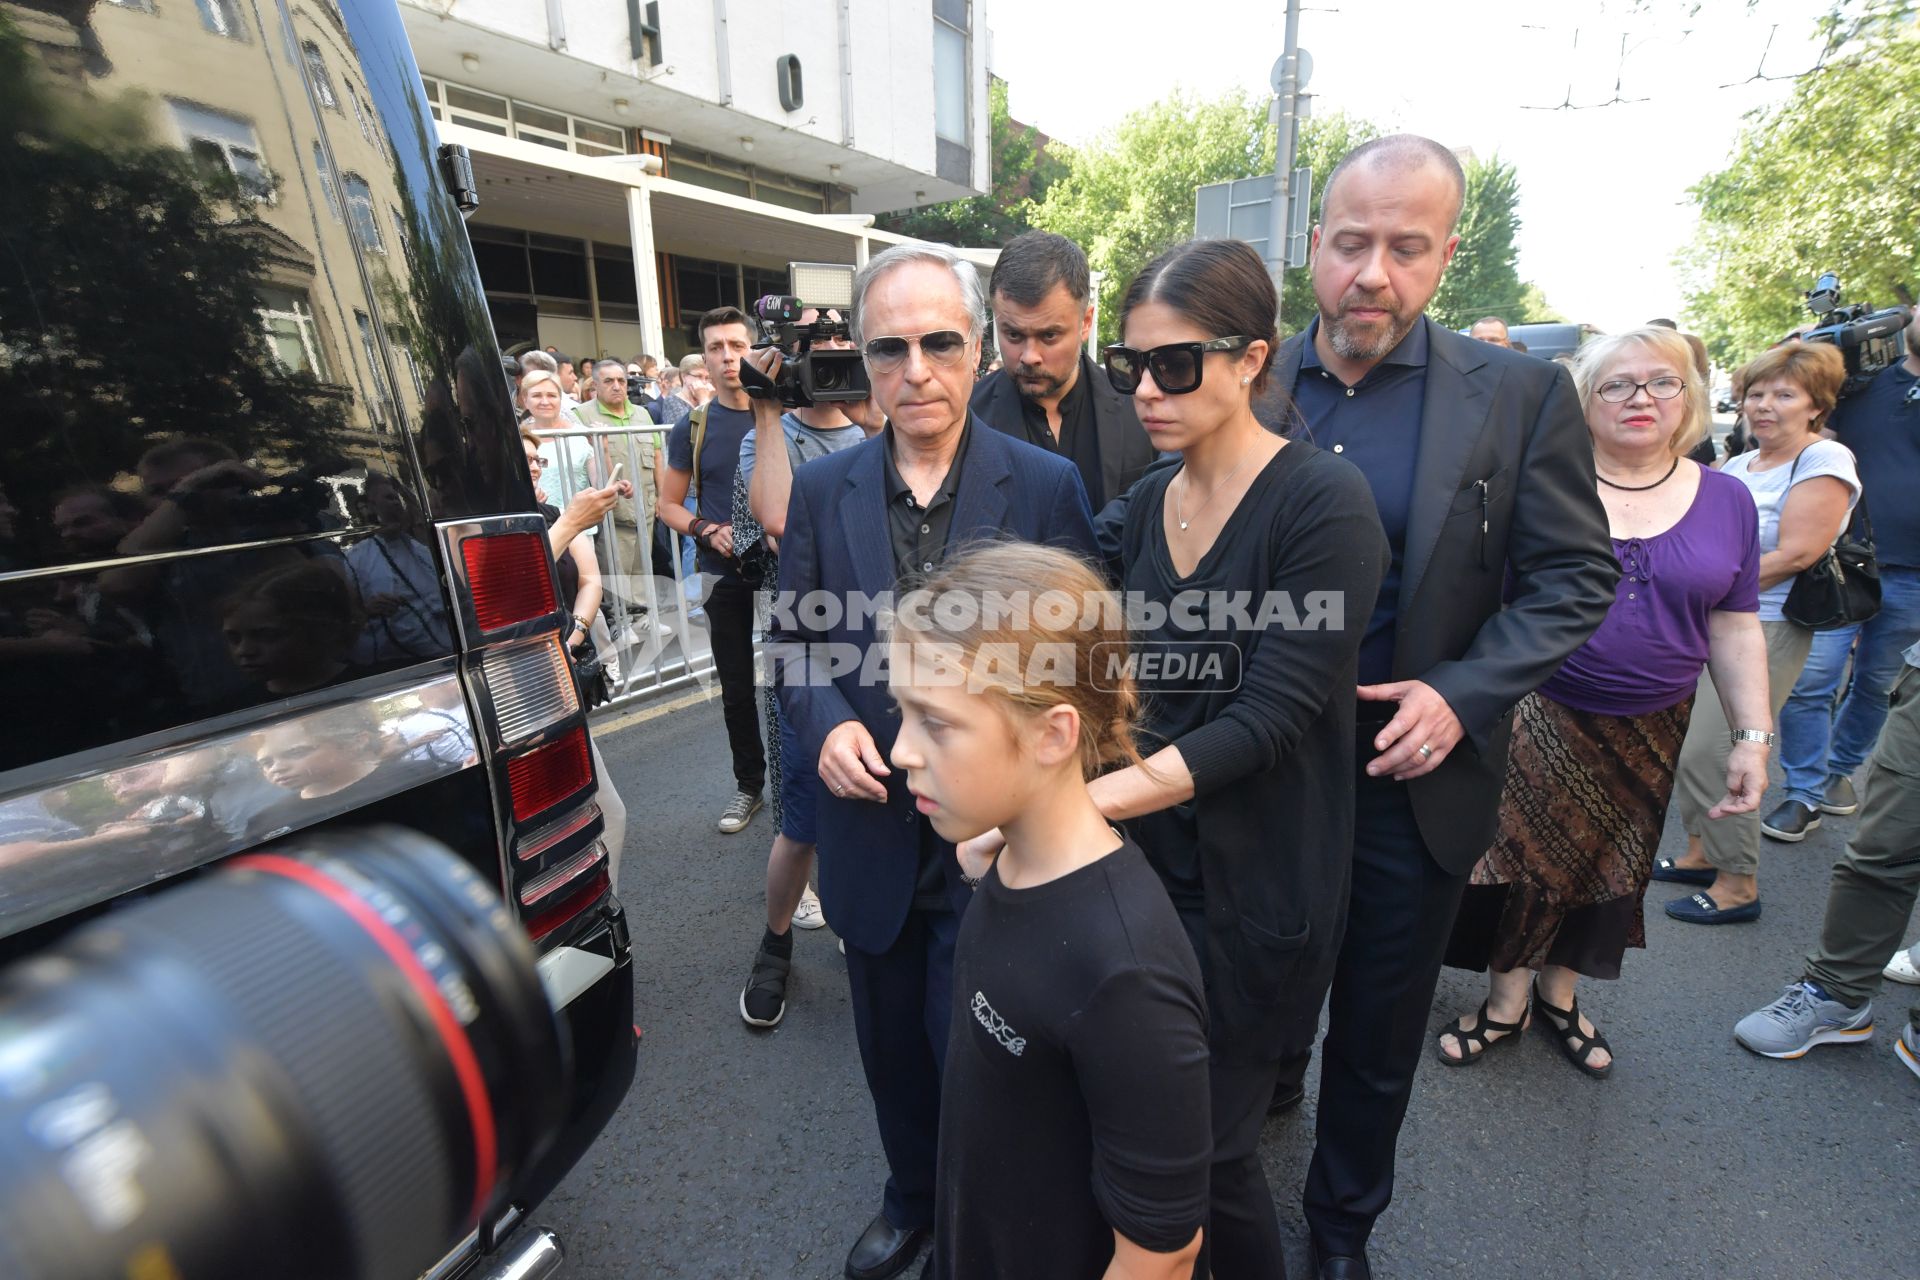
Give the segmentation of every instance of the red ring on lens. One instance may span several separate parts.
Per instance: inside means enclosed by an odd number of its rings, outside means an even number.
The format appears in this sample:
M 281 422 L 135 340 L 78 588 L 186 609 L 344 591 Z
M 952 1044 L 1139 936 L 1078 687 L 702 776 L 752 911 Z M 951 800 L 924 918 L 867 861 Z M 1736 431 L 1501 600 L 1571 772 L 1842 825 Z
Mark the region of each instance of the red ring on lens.
M 319 893 L 354 919 L 383 951 L 421 996 L 450 1060 L 463 1096 L 474 1136 L 475 1188 L 469 1221 L 477 1224 L 490 1198 L 497 1173 L 497 1139 L 489 1093 L 470 1040 L 432 978 L 405 941 L 368 904 L 347 887 L 311 865 L 283 855 L 261 854 L 233 858 L 228 865 L 281 875 Z

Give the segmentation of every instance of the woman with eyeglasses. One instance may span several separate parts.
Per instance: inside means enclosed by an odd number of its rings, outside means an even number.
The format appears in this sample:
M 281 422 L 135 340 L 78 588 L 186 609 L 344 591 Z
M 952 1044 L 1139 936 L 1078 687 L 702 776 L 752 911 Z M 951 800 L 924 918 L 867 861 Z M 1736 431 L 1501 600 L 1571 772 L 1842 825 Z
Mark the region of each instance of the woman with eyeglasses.
M 1679 761 L 1677 801 L 1689 840 L 1681 858 L 1657 860 L 1652 874 L 1655 880 L 1697 886 L 1694 892 L 1666 903 L 1667 916 L 1689 924 L 1728 924 L 1757 920 L 1762 910 L 1756 882 L 1763 822 L 1756 809 L 1742 809 L 1718 822 L 1710 808 L 1720 774 L 1731 774 L 1728 749 L 1741 749 L 1743 732 L 1760 732 L 1771 746 L 1773 726 L 1809 655 L 1814 633 L 1784 617 L 1784 608 L 1796 575 L 1822 558 L 1846 524 L 1862 490 L 1852 452 L 1822 432 L 1846 378 L 1844 358 L 1831 344 L 1792 341 L 1775 346 L 1743 368 L 1735 379 L 1744 389 L 1742 411 L 1756 448 L 1730 459 L 1719 473 L 1743 483 L 1756 505 L 1759 552 L 1758 618 L 1765 635 L 1764 663 L 1769 683 L 1766 719 L 1722 720 L 1711 691 L 1717 667 L 1701 680 L 1699 703 Z
M 1104 814 L 1125 824 L 1161 878 L 1200 959 L 1210 1017 L 1212 1127 L 1211 1212 L 1200 1275 L 1277 1276 L 1285 1272 L 1277 1213 L 1259 1154 L 1259 1136 L 1285 1060 L 1310 1046 L 1336 958 L 1352 863 L 1356 658 L 1390 553 L 1366 480 L 1350 463 L 1305 441 L 1272 434 L 1254 417 L 1252 399 L 1265 391 L 1275 344 L 1275 291 L 1259 254 L 1239 240 L 1196 240 L 1162 254 L 1131 283 L 1120 312 L 1123 340 L 1103 353 L 1113 389 L 1130 395 L 1156 449 L 1179 454 L 1179 466 L 1155 468 L 1131 489 L 1115 570 L 1131 614 L 1135 674 L 1148 710 L 1142 729 L 1144 764 L 1109 772 L 1090 786 Z
M 1446 1066 L 1472 1065 L 1536 1020 L 1573 1066 L 1596 1079 L 1611 1072 L 1613 1048 L 1577 1004 L 1578 979 L 1617 980 L 1625 950 L 1646 946 L 1642 907 L 1690 722 L 1718 724 L 1720 746 L 1705 802 L 1713 819 L 1753 812 L 1766 785 L 1769 643 L 1758 616 L 1761 546 L 1754 501 L 1741 481 L 1688 458 L 1710 426 L 1708 395 L 1683 334 L 1648 326 L 1582 346 L 1571 368 L 1593 446 L 1598 486 L 1621 571 L 1615 601 L 1601 627 L 1517 710 L 1495 843 L 1472 872 L 1450 942 L 1447 964 L 1489 972 L 1488 998 L 1437 1036 L 1436 1055 Z M 1728 751 L 1728 724 L 1752 731 Z

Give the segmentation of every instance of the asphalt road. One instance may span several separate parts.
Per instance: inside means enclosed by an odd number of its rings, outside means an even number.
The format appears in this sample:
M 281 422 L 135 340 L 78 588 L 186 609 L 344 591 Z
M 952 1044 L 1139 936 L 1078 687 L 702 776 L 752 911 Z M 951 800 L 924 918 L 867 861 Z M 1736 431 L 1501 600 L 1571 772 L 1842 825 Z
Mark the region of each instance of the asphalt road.
M 1397 1197 L 1375 1232 L 1371 1259 L 1381 1280 L 1427 1277 L 1913 1277 L 1920 1274 L 1920 1084 L 1892 1054 L 1892 1037 L 1920 989 L 1886 985 L 1876 1035 L 1866 1046 L 1822 1047 L 1796 1063 L 1758 1059 L 1732 1042 L 1732 1024 L 1792 979 L 1821 922 L 1828 872 L 1855 820 L 1831 818 L 1800 846 L 1767 843 L 1762 865 L 1763 920 L 1714 929 L 1672 923 L 1658 907 L 1682 887 L 1654 884 L 1648 893 L 1648 951 L 1629 954 L 1621 982 L 1592 984 L 1583 1002 L 1620 1054 L 1611 1079 L 1580 1076 L 1541 1034 L 1469 1070 L 1423 1066 L 1401 1141 Z M 756 1033 L 740 1021 L 735 1004 L 758 938 L 769 814 L 735 837 L 714 830 L 730 781 L 718 704 L 710 701 L 596 736 L 631 811 L 621 890 L 634 924 L 637 1023 L 643 1030 L 637 1084 L 600 1141 L 538 1214 L 567 1245 L 566 1280 L 651 1280 L 656 1277 L 837 1278 L 850 1244 L 877 1208 L 885 1171 L 857 1059 L 841 961 L 829 930 L 799 934 L 788 1014 L 777 1030 Z M 1269 1124 L 1264 1147 L 1297 1277 L 1309 1274 L 1298 1196 L 1312 1144 L 1313 1078 L 1301 1110 Z M 1479 1003 L 1484 979 L 1450 969 L 1443 976 L 1432 1027 Z

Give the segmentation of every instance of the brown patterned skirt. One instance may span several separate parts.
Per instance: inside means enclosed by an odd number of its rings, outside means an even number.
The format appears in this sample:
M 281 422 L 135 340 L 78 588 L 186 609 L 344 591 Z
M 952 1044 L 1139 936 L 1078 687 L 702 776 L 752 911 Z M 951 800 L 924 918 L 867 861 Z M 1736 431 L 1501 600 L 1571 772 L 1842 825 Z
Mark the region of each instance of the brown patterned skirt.
M 1645 947 L 1642 901 L 1663 828 L 1693 701 L 1633 717 L 1584 713 L 1533 693 L 1517 709 L 1495 844 L 1473 870 L 1449 946 L 1446 963 L 1456 967 L 1504 971 L 1558 964 L 1592 978 L 1617 979 L 1625 949 Z

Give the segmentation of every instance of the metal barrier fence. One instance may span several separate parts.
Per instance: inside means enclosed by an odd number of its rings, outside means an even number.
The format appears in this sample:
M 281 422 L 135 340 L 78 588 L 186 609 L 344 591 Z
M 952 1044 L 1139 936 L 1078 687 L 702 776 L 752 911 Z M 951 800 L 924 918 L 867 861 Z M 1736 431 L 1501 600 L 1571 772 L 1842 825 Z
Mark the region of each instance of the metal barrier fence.
M 689 576 L 684 567 L 692 541 L 660 524 L 672 553 L 670 566 L 657 566 L 652 536 L 658 517 L 647 510 L 658 503 L 651 454 L 665 451 L 668 425 L 622 427 L 595 425 L 534 433 L 553 447 L 552 466 L 544 469 L 541 484 L 549 502 L 561 507 L 583 486 L 599 487 L 615 465 L 625 464 L 621 477 L 634 483 L 634 498 L 624 499 L 592 532 L 604 585 L 603 601 L 612 601 L 590 629 L 596 649 L 608 661 L 615 694 L 599 711 L 628 706 L 664 692 L 689 685 L 708 686 L 715 677 L 709 636 L 697 603 L 698 575 Z

